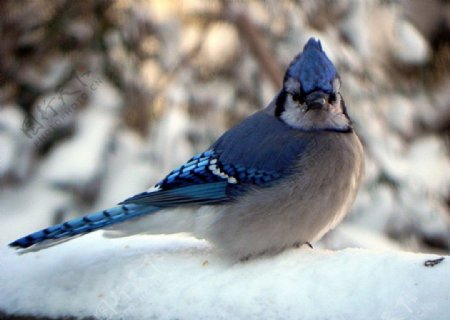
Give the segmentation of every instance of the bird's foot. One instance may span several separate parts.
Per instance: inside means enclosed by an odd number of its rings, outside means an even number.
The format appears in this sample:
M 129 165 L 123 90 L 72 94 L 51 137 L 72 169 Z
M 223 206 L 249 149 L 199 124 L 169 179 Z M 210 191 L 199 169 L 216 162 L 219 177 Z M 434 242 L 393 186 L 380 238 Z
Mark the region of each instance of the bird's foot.
M 293 245 L 294 248 L 299 248 L 303 245 L 305 244 L 312 249 L 313 249 L 313 245 L 312 247 L 311 243 L 307 242 L 303 243 L 299 242 L 295 242 Z
M 238 260 L 241 262 L 245 262 L 249 261 L 252 256 L 253 255 L 249 255 L 242 257 Z

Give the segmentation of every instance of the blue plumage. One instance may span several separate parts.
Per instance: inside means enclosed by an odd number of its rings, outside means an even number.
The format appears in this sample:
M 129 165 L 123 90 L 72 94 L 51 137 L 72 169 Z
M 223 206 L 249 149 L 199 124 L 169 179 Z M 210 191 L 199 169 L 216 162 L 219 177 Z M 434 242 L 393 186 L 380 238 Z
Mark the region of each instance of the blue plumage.
M 273 116 L 263 111 L 261 111 L 252 115 L 236 126 L 222 135 L 212 146 L 218 155 L 218 159 L 223 163 L 232 164 L 245 168 L 252 169 L 256 169 L 272 174 L 285 175 L 289 173 L 299 155 L 306 150 L 308 145 L 312 143 L 313 135 L 305 135 L 300 131 L 289 126 L 280 120 L 274 120 Z
M 296 79 L 301 83 L 302 89 L 306 94 L 315 90 L 320 90 L 329 93 L 333 91 L 332 82 L 338 74 L 332 62 L 328 58 L 322 48 L 320 41 L 311 38 L 306 44 L 302 53 L 296 57 L 289 67 L 287 73 L 291 77 Z

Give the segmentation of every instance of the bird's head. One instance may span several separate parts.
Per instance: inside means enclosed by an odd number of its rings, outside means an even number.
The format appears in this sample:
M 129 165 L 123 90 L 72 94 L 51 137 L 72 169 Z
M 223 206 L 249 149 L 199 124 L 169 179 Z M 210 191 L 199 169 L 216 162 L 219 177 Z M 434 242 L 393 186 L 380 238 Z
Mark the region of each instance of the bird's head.
M 351 122 L 347 114 L 344 102 L 340 93 L 340 79 L 334 66 L 323 50 L 320 41 L 311 38 L 305 46 L 302 53 L 295 57 L 288 68 L 284 77 L 283 87 L 277 98 L 276 103 L 275 115 L 288 125 L 294 128 L 306 131 L 322 130 L 341 131 L 347 131 L 351 130 Z

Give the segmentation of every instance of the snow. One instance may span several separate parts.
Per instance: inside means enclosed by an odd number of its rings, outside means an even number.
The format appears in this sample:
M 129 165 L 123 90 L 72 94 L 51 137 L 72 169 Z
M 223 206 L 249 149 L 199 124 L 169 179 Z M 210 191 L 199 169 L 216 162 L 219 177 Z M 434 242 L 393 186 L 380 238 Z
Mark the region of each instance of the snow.
M 397 47 L 393 55 L 400 61 L 406 64 L 421 64 L 426 63 L 429 59 L 430 55 L 430 51 L 426 40 L 420 32 L 416 29 L 414 25 L 407 21 L 403 20 L 397 22 L 395 30 L 398 42 L 397 43 Z
M 26 177 L 30 164 L 30 156 L 32 152 L 32 145 L 30 140 L 26 136 L 21 129 L 25 115 L 16 106 L 10 105 L 0 107 L 0 181 L 9 175 L 11 175 L 19 179 Z
M 114 145 L 106 160 L 106 167 L 105 174 L 100 186 L 101 192 L 94 206 L 91 211 L 101 210 L 109 207 L 133 195 L 141 192 L 161 179 L 161 171 L 153 167 L 146 154 L 145 141 L 139 137 L 136 133 L 125 130 L 119 130 L 116 135 L 113 143 Z
M 47 227 L 55 222 L 54 218 L 56 213 L 62 213 L 71 207 L 71 195 L 55 188 L 50 184 L 36 177 L 32 177 L 21 189 L 5 189 L 0 192 L 0 217 L 1 223 L 0 244 L 8 242 L 38 229 Z
M 170 236 L 140 236 L 111 240 L 103 239 L 99 231 L 45 250 L 21 255 L 6 247 L 0 248 L 0 310 L 8 314 L 21 314 L 54 317 L 72 316 L 78 318 L 92 316 L 99 319 L 334 319 L 442 319 L 447 316 L 450 297 L 450 256 L 434 266 L 425 266 L 427 260 L 441 258 L 431 254 L 417 254 L 390 250 L 348 249 L 337 251 L 305 248 L 289 250 L 275 256 L 266 256 L 245 262 L 234 262 L 216 255 L 207 242 L 180 235 Z
M 117 119 L 112 112 L 108 113 L 104 112 L 100 107 L 87 108 L 81 112 L 78 124 L 77 132 L 73 138 L 57 146 L 43 163 L 40 172 L 44 179 L 62 185 L 74 185 L 76 188 L 81 189 L 94 179 L 102 169 L 102 162 L 104 161 L 105 151 L 113 131 L 117 125 Z
M 369 227 L 365 227 L 347 222 L 339 224 L 339 227 L 326 234 L 319 243 L 314 245 L 314 247 L 318 247 L 336 250 L 340 249 L 356 247 L 370 249 L 397 250 L 401 250 L 402 248 L 399 244 L 381 233 L 376 231 Z
M 172 100 L 164 114 L 156 125 L 152 133 L 149 138 L 151 149 L 157 158 L 156 163 L 159 165 L 161 172 L 169 172 L 186 161 L 189 157 L 185 155 L 191 155 L 195 154 L 191 145 L 187 137 L 187 133 L 189 128 L 189 115 L 186 108 L 176 106 L 180 96 L 184 94 L 182 88 L 173 93 Z M 168 146 L 176 146 L 174 148 Z
M 0 132 L 0 148 L 2 151 L 0 157 L 0 179 L 4 176 L 10 171 L 13 166 L 15 158 L 15 146 L 14 141 L 8 136 L 10 135 L 3 133 L 5 132 Z

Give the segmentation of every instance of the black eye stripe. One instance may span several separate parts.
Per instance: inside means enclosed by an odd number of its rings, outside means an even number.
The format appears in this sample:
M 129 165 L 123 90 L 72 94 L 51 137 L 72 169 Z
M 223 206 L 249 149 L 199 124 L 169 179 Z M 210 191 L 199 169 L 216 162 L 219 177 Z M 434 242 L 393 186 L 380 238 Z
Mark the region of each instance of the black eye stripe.
M 296 94 L 291 94 L 293 100 L 300 103 L 304 103 L 305 101 L 305 100 L 304 96 L 298 93 L 294 93 Z
M 281 114 L 284 110 L 284 106 L 286 99 L 287 94 L 286 91 L 282 90 L 278 96 L 276 100 L 276 104 L 275 115 L 276 117 L 280 117 Z

